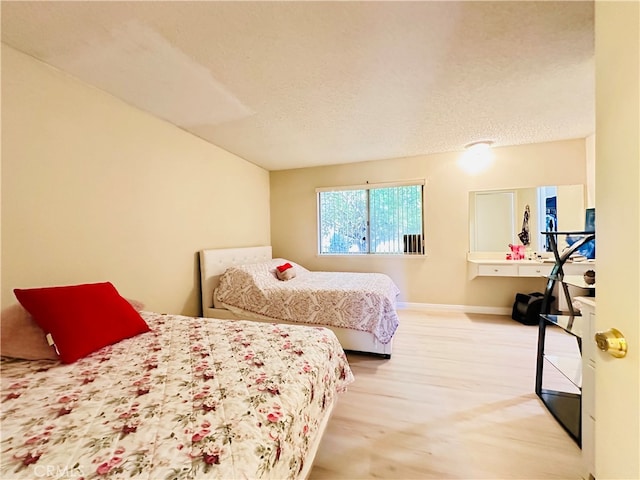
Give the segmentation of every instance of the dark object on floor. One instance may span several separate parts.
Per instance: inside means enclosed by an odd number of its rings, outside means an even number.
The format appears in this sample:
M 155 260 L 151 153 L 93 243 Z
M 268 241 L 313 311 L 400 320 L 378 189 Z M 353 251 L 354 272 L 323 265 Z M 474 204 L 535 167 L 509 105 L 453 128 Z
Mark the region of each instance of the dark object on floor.
M 529 294 L 519 293 L 516 294 L 515 301 L 513 305 L 512 318 L 517 321 L 526 325 L 538 325 L 544 294 L 539 292 L 534 292 Z M 551 296 L 550 303 L 556 298 L 552 297 Z

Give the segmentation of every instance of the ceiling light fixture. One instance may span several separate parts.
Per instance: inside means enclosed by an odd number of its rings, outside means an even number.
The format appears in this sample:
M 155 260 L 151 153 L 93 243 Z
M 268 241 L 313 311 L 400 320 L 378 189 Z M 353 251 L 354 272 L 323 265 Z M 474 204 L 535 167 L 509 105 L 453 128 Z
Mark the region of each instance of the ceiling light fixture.
M 465 144 L 465 149 L 470 150 L 472 149 L 477 151 L 481 150 L 485 150 L 489 149 L 494 142 L 490 140 L 480 140 L 482 141 L 478 141 L 470 143 L 466 145 Z
M 493 154 L 491 150 L 491 147 L 494 142 L 490 140 L 483 140 L 470 143 L 465 146 L 466 151 L 461 156 L 458 163 L 463 170 L 470 174 L 477 174 L 487 169 L 491 164 L 493 160 Z

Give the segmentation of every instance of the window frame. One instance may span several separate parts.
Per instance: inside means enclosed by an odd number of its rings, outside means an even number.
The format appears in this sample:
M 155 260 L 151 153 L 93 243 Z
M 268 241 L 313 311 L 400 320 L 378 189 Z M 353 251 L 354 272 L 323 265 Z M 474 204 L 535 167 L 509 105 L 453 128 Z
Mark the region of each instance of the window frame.
M 425 234 L 425 195 L 426 179 L 415 179 L 411 180 L 360 184 L 354 185 L 323 187 L 318 187 L 315 189 L 316 197 L 316 238 L 317 246 L 316 251 L 318 256 L 326 257 L 331 256 L 360 257 L 372 256 L 411 257 L 426 257 Z M 370 251 L 364 252 L 360 252 L 322 253 L 321 210 L 320 194 L 324 192 L 336 192 L 352 190 L 366 190 L 366 229 L 367 249 L 371 250 L 371 224 L 370 199 L 369 190 L 399 187 L 404 187 L 421 186 L 421 251 L 413 253 L 411 252 L 374 252 Z

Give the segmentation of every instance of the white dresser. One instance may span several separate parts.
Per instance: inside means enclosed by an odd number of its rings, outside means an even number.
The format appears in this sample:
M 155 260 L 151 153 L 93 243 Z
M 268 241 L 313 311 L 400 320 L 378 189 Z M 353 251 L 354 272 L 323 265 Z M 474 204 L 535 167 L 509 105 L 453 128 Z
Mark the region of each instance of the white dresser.
M 594 341 L 595 331 L 595 297 L 576 297 L 575 300 L 581 311 L 583 322 L 582 355 L 582 454 L 585 471 L 582 478 L 589 480 L 595 478 L 595 367 L 596 345 Z

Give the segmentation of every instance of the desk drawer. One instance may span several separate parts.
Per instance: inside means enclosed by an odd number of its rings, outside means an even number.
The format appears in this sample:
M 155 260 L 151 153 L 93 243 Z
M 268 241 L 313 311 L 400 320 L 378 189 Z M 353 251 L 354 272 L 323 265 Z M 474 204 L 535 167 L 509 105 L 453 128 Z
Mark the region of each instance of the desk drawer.
M 520 265 L 518 268 L 519 276 L 530 277 L 535 277 L 546 276 L 550 274 L 553 267 L 553 265 L 549 264 L 541 264 L 539 265 Z
M 478 265 L 478 275 L 483 276 L 518 276 L 518 266 L 514 264 L 515 265 L 501 265 L 496 264 L 492 265 Z

